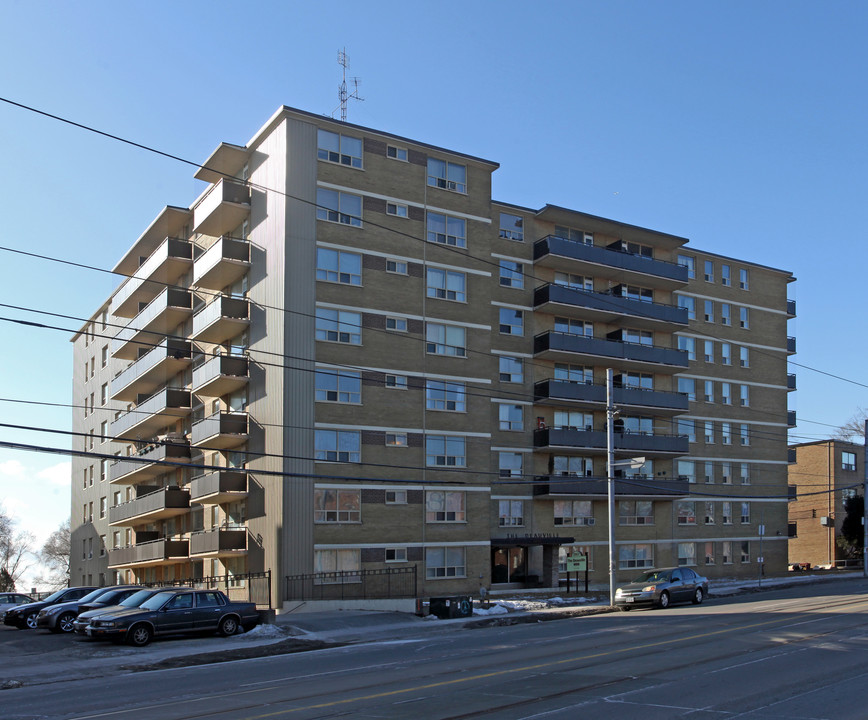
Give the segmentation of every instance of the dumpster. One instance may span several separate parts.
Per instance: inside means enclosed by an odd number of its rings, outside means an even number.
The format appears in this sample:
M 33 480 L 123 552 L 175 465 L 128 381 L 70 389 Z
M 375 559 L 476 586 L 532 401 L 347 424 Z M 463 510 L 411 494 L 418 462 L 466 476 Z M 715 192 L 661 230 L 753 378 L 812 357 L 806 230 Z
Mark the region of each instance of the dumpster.
M 463 618 L 472 616 L 472 602 L 469 596 L 464 595 L 460 596 L 436 597 L 430 598 L 429 605 L 429 612 L 441 619 Z

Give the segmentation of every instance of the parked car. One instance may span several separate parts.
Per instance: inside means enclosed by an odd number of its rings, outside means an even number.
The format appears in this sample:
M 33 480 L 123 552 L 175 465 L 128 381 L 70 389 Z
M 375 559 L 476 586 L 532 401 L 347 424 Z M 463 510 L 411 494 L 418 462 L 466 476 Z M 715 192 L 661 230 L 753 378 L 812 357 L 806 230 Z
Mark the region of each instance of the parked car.
M 117 588 L 109 586 L 97 589 L 77 600 L 59 603 L 46 607 L 39 611 L 36 620 L 36 628 L 47 629 L 57 633 L 71 633 L 74 629 L 74 621 L 83 607 L 92 607 L 96 604 L 116 604 L 115 602 L 105 603 L 103 599 L 109 596 L 115 597 L 119 592 Z M 130 594 L 139 588 L 132 586 L 125 586 L 119 590 Z
M 617 589 L 615 595 L 615 606 L 625 611 L 637 605 L 655 605 L 663 609 L 676 602 L 692 602 L 699 605 L 708 595 L 708 580 L 688 567 L 678 567 L 649 570 L 644 572 L 632 582 Z
M 82 586 L 62 589 L 50 595 L 43 600 L 18 606 L 9 610 L 5 614 L 3 622 L 7 625 L 13 626 L 19 629 L 36 629 L 36 618 L 40 610 L 48 606 L 80 599 L 97 588 L 90 586 Z
M 20 605 L 34 602 L 34 599 L 30 596 L 19 593 L 11 592 L 0 593 L 0 620 L 2 620 L 7 610 Z
M 240 627 L 246 630 L 253 629 L 260 620 L 254 603 L 230 601 L 222 592 L 213 590 L 173 589 L 158 592 L 137 608 L 130 608 L 100 615 L 94 618 L 85 631 L 91 637 L 125 641 L 134 646 L 145 646 L 156 636 L 213 632 L 226 636 L 236 633 Z
M 87 610 L 80 608 L 81 611 L 75 620 L 74 625 L 74 632 L 78 635 L 87 635 L 86 629 L 93 619 L 101 615 L 132 608 L 139 607 L 143 602 L 157 593 L 165 590 L 165 588 L 155 589 L 138 587 L 130 595 L 115 603 L 97 607 Z M 89 606 L 95 603 L 88 603 Z

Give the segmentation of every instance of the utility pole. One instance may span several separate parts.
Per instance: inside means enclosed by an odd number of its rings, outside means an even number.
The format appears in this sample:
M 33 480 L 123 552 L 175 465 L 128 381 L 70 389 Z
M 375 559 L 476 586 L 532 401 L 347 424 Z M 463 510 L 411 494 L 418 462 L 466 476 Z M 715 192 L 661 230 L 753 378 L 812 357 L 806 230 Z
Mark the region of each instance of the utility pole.
M 862 520 L 863 528 L 863 577 L 868 577 L 868 419 L 865 419 L 865 426 L 864 454 L 863 463 L 863 516 Z
M 614 514 L 614 424 L 615 410 L 613 400 L 613 369 L 608 367 L 606 377 L 607 403 L 606 407 L 607 449 L 607 466 L 608 518 L 609 585 L 610 595 L 610 605 L 614 606 L 615 588 L 615 555 Z

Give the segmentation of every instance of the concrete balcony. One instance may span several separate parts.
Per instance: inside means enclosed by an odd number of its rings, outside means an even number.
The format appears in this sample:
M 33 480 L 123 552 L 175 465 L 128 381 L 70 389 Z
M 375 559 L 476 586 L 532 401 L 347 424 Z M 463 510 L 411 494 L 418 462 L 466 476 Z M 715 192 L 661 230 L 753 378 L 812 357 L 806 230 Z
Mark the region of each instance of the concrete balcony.
M 250 210 L 250 191 L 248 187 L 239 181 L 224 178 L 215 183 L 205 195 L 194 209 L 194 231 L 206 235 L 216 237 L 228 234 L 238 227 L 248 215 Z
M 209 360 L 193 370 L 192 379 L 192 388 L 194 393 L 199 396 L 210 397 L 220 397 L 231 393 L 247 384 L 249 379 L 248 366 L 248 360 L 247 356 L 231 355 L 220 355 Z
M 602 430 L 585 430 L 566 428 L 545 428 L 534 431 L 534 447 L 539 450 L 576 452 L 587 451 L 605 453 L 607 446 L 607 433 Z M 615 432 L 614 437 L 615 454 L 622 455 L 639 454 L 648 457 L 661 457 L 687 454 L 689 445 L 687 436 Z
M 171 443 L 155 443 L 144 447 L 137 456 L 121 457 L 109 466 L 108 473 L 110 484 L 137 484 L 147 480 L 172 471 L 175 463 L 185 464 L 190 462 L 191 456 L 189 444 L 177 442 Z
M 140 349 L 149 349 L 161 343 L 169 333 L 192 315 L 192 296 L 189 291 L 167 288 L 161 292 L 125 327 L 116 334 L 111 343 L 112 356 L 123 359 L 133 360 L 138 357 Z
M 172 564 L 189 559 L 189 540 L 179 540 L 157 539 L 127 547 L 109 550 L 108 557 L 108 567 L 113 568 L 128 567 L 133 566 L 142 567 Z
M 138 403 L 134 409 L 124 414 L 111 424 L 111 432 L 114 437 L 135 438 L 149 438 L 175 424 L 178 418 L 187 417 L 191 412 L 191 393 L 187 390 L 172 388 L 165 388 Z
M 659 329 L 662 323 L 686 326 L 688 321 L 687 310 L 673 305 L 643 301 L 611 294 L 587 291 L 555 284 L 547 284 L 534 289 L 534 310 L 569 317 L 576 317 L 590 321 L 612 323 L 627 319 L 631 327 L 642 329 Z
M 192 245 L 187 241 L 167 237 L 163 242 L 120 287 L 112 298 L 111 305 L 111 314 L 118 317 L 133 317 L 138 314 L 141 303 L 148 303 L 168 285 L 174 285 L 193 266 Z
M 219 412 L 194 424 L 191 429 L 191 444 L 195 447 L 204 447 L 208 449 L 226 449 L 236 447 L 245 443 L 248 438 L 248 414 L 244 412 L 233 413 L 227 412 Z
M 540 404 L 567 407 L 584 407 L 596 409 L 606 408 L 606 387 L 602 385 L 583 384 L 554 380 L 546 380 L 535 384 L 535 403 Z M 656 415 L 670 415 L 686 412 L 688 408 L 688 399 L 686 395 L 674 392 L 657 391 L 635 388 L 613 387 L 613 402 L 621 409 L 648 411 Z
M 615 361 L 615 366 L 627 370 L 649 371 L 657 373 L 676 373 L 688 367 L 688 356 L 686 351 L 668 348 L 548 331 L 534 337 L 534 356 L 541 359 L 563 362 L 595 364 L 607 361 Z
M 193 284 L 200 288 L 219 291 L 231 285 L 246 274 L 250 266 L 250 243 L 246 240 L 237 239 L 229 237 L 221 237 L 195 260 L 193 267 Z
M 575 497 L 606 497 L 608 493 L 608 483 L 606 477 L 546 476 L 537 476 L 534 485 L 534 496 L 552 498 Z M 614 492 L 616 496 L 623 497 L 679 498 L 688 496 L 690 492 L 690 484 L 687 478 L 661 478 L 657 476 L 637 476 L 628 478 L 614 478 Z
M 248 299 L 221 296 L 201 308 L 193 315 L 192 332 L 192 337 L 195 341 L 217 344 L 222 343 L 236 336 L 250 325 L 249 304 Z
M 621 282 L 667 289 L 674 289 L 684 286 L 688 280 L 686 267 L 669 262 L 640 256 L 604 247 L 594 246 L 555 236 L 548 236 L 534 243 L 534 265 L 584 275 Z
M 151 522 L 162 519 L 187 514 L 190 509 L 190 492 L 176 487 L 168 487 L 159 489 L 140 496 L 135 499 L 109 509 L 109 526 L 133 526 Z
M 129 402 L 141 395 L 148 395 L 171 379 L 191 364 L 191 345 L 189 341 L 166 338 L 154 348 L 140 357 L 111 381 L 111 399 Z
M 221 528 L 193 533 L 190 537 L 190 555 L 197 557 L 220 557 L 244 555 L 247 551 L 247 528 Z
M 190 485 L 191 500 L 203 504 L 221 504 L 246 497 L 248 493 L 248 482 L 247 473 L 227 469 L 213 472 L 193 478 Z

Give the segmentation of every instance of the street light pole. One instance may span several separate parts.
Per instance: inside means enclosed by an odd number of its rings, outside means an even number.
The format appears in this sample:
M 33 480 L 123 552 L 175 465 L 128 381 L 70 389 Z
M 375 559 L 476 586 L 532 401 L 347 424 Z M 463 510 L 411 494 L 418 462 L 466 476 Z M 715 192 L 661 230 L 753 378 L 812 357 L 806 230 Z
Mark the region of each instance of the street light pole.
M 607 441 L 607 464 L 608 522 L 609 583 L 610 605 L 614 606 L 615 588 L 615 545 L 614 522 L 614 425 L 615 410 L 613 400 L 613 369 L 608 367 L 606 377 L 607 399 L 606 413 Z

